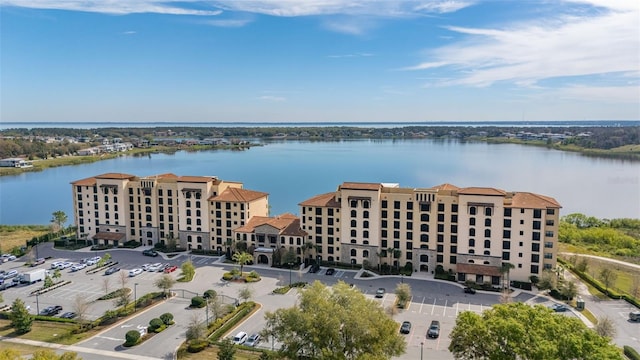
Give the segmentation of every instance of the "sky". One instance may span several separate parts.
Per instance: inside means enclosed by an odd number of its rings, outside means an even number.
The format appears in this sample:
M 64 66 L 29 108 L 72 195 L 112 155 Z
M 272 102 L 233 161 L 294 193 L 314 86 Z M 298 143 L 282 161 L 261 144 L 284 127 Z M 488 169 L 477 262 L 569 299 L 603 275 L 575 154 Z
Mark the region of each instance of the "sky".
M 521 1 L 443 0 L 231 0 L 227 1 L 189 0 L 0 0 L 0 122 L 407 122 L 466 121 L 640 120 L 640 0 L 525 0 Z

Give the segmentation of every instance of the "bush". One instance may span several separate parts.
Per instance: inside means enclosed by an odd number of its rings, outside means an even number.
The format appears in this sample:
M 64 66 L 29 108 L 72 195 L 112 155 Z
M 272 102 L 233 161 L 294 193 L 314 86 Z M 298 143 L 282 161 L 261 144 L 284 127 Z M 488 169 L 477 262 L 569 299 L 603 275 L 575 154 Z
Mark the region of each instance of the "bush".
M 204 307 L 206 305 L 206 301 L 203 297 L 197 296 L 196 296 L 191 299 L 191 307 L 200 308 Z
M 624 350 L 624 355 L 628 357 L 629 359 L 634 360 L 640 360 L 640 355 L 634 348 L 625 345 L 623 348 Z
M 163 331 L 168 327 L 164 324 L 154 329 L 153 332 L 158 333 L 162 332 Z
M 127 347 L 136 345 L 139 341 L 141 336 L 138 330 L 131 330 L 126 333 L 124 346 L 128 346 Z
M 123 244 L 122 245 L 123 248 L 136 248 L 142 245 L 141 244 L 139 241 L 131 240 L 129 241 L 128 241 Z
M 255 307 L 256 303 L 249 301 L 244 303 L 243 303 L 236 308 L 234 312 L 226 315 L 226 316 L 215 321 L 209 329 L 213 331 L 210 336 L 210 339 L 214 341 L 218 339 L 225 333 L 242 321 L 246 315 L 250 313 Z
M 187 349 L 188 352 L 193 353 L 197 353 L 205 349 L 209 344 L 208 340 L 202 339 L 197 339 L 189 342 Z
M 170 313 L 165 313 L 161 315 L 159 317 L 165 325 L 169 325 L 173 324 L 173 320 L 174 316 Z
M 224 280 L 228 281 L 233 279 L 233 274 L 232 274 L 229 272 L 225 272 L 223 275 L 223 280 Z
M 210 298 L 215 298 L 217 296 L 217 292 L 215 290 L 211 290 L 210 288 L 210 290 L 206 290 L 204 293 L 203 298 L 207 299 Z
M 163 326 L 164 322 L 161 319 L 157 318 L 152 318 L 154 319 L 150 320 L 148 329 L 150 332 L 154 331 L 154 333 L 156 329 L 162 326 Z

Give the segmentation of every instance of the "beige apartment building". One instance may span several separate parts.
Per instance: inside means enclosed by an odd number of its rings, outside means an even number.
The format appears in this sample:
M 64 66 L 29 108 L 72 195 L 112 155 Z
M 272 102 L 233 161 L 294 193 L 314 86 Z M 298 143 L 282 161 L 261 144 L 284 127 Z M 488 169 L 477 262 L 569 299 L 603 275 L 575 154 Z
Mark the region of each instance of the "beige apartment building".
M 222 180 L 212 176 L 177 176 L 173 174 L 165 174 L 143 177 L 118 173 L 108 173 L 72 182 L 72 189 L 74 196 L 74 212 L 78 238 L 92 240 L 96 243 L 118 246 L 130 240 L 138 241 L 145 245 L 165 244 L 173 239 L 182 247 L 189 249 L 225 250 L 227 245 L 232 239 L 231 229 L 244 225 L 252 215 L 266 216 L 268 212 L 268 194 L 244 189 L 242 183 Z
M 375 266 L 384 264 L 395 267 L 411 267 L 413 271 L 432 272 L 439 266 L 456 274 L 458 280 L 500 285 L 502 263 L 509 263 L 514 266 L 509 275 L 511 280 L 529 281 L 531 275 L 540 276 L 542 271 L 556 267 L 558 228 L 560 204 L 551 197 L 525 192 L 508 192 L 498 189 L 477 187 L 461 188 L 448 184 L 422 189 L 401 187 L 397 184 L 344 182 L 335 192 L 316 196 L 300 203 L 300 224 L 309 241 L 314 243 L 316 259 L 329 262 Z
M 298 262 L 317 261 L 375 267 L 383 265 L 432 274 L 438 267 L 456 274 L 457 280 L 500 285 L 502 264 L 511 263 L 510 280 L 529 281 L 532 275 L 540 276 L 543 270 L 555 268 L 556 262 L 560 204 L 551 197 L 527 192 L 509 192 L 495 188 L 473 187 L 461 188 L 448 184 L 427 188 L 402 188 L 398 184 L 344 182 L 333 192 L 315 196 L 299 203 L 300 215 L 286 214 L 269 217 L 268 193 L 243 189 L 242 183 L 227 181 L 211 176 L 178 176 L 170 174 L 142 177 L 117 173 L 109 173 L 73 182 L 74 215 L 79 237 L 114 246 L 133 240 L 149 246 L 174 240 L 186 249 L 231 250 L 240 242 L 253 253 L 255 262 L 272 265 L 275 257 L 291 250 Z

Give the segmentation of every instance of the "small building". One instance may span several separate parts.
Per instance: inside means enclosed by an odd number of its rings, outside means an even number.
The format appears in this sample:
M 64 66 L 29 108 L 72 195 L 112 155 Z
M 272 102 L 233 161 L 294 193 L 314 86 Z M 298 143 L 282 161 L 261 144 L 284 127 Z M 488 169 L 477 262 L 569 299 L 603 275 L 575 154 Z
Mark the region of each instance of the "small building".
M 8 158 L 0 160 L 0 167 L 5 167 L 24 168 L 28 168 L 33 167 L 32 161 L 27 160 L 20 158 Z

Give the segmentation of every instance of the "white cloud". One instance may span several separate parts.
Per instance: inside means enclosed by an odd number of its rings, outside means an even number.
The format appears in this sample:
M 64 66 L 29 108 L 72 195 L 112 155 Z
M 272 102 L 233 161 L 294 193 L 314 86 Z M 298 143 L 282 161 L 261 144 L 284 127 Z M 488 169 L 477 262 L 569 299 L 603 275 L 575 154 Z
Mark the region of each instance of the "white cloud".
M 136 31 L 125 31 L 120 34 L 124 35 L 133 35 L 137 33 Z
M 556 91 L 558 97 L 568 99 L 576 99 L 584 101 L 605 101 L 615 103 L 638 103 L 640 96 L 640 88 L 637 86 L 612 86 L 608 87 L 600 86 L 571 86 L 569 87 L 561 88 Z
M 473 5 L 473 3 L 468 1 L 435 1 L 431 2 L 427 2 L 416 6 L 415 11 L 424 11 L 438 13 L 447 13 L 454 12 L 469 6 Z
M 151 13 L 181 15 L 192 15 L 207 16 L 218 15 L 223 12 L 220 10 L 201 10 L 178 6 L 178 4 L 201 3 L 197 1 L 172 1 L 174 2 L 155 0 L 54 0 L 0 0 L 0 4 L 4 6 L 11 6 L 42 9 L 53 9 L 75 11 L 103 13 L 120 15 L 136 13 Z
M 262 95 L 264 96 L 260 96 L 257 98 L 264 101 L 277 102 L 281 102 L 286 101 L 286 98 L 281 96 L 267 95 Z
M 553 79 L 561 83 L 566 82 L 567 78 L 603 74 L 606 78 L 637 75 L 640 69 L 640 35 L 638 37 L 640 1 L 617 1 L 593 0 L 588 3 L 600 7 L 590 15 L 560 15 L 555 18 L 530 20 L 525 23 L 518 23 L 498 29 L 447 27 L 453 32 L 468 35 L 467 39 L 428 51 L 428 62 L 404 68 L 404 70 L 420 70 L 442 68 L 449 71 L 450 77 L 443 85 L 489 86 L 499 82 L 510 82 L 526 86 L 533 86 L 542 80 Z M 570 88 L 567 93 L 578 94 L 581 90 Z
M 206 24 L 221 27 L 231 27 L 233 28 L 238 27 L 242 27 L 253 21 L 250 19 L 217 19 L 215 20 L 210 20 L 206 21 Z

